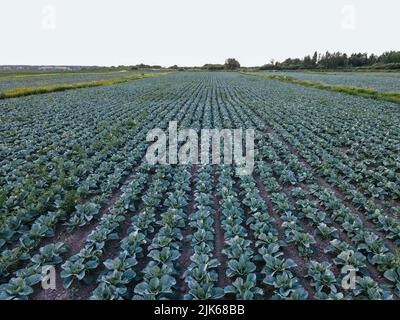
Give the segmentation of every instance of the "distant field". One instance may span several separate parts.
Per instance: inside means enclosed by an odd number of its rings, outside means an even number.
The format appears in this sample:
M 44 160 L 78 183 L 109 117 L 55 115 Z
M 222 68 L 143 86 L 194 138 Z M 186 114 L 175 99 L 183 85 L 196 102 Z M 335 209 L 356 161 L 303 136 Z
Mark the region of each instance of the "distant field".
M 32 88 L 43 87 L 66 84 L 71 84 L 94 81 L 112 79 L 143 73 L 145 71 L 128 71 L 124 72 L 118 71 L 120 72 L 93 72 L 71 73 L 55 73 L 51 74 L 47 73 L 39 74 L 24 74 L 26 75 L 19 74 L 3 76 L 0 76 L 0 93 L 8 90 L 27 87 Z M 149 73 L 147 70 L 145 73 Z
M 324 83 L 338 85 L 367 88 L 383 92 L 400 92 L 400 73 L 394 72 L 373 72 L 375 73 L 367 72 L 328 72 L 324 73 L 310 72 L 259 72 L 263 74 L 283 75 L 305 80 L 324 82 Z

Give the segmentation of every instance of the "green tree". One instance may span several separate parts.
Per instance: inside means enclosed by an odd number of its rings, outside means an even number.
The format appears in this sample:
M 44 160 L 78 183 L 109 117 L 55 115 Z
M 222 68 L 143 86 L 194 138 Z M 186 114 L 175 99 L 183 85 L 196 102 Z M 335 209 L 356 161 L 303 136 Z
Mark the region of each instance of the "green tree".
M 312 59 L 312 63 L 314 67 L 316 67 L 318 62 L 318 55 L 317 51 L 315 51 Z
M 240 63 L 234 58 L 228 58 L 227 60 L 226 58 L 225 64 L 225 68 L 229 70 L 232 70 L 240 68 Z

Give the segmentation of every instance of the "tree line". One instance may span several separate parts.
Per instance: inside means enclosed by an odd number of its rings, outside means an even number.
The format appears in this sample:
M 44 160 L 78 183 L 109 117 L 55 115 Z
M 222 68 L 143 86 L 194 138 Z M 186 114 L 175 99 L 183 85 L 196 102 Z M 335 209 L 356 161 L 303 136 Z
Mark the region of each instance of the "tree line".
M 240 68 L 240 63 L 234 58 L 229 58 L 225 60 L 225 64 L 206 64 L 201 67 L 203 69 L 214 71 L 225 70 L 234 70 Z
M 264 65 L 259 69 L 266 70 L 289 69 L 295 70 L 296 69 L 329 69 L 352 68 L 364 68 L 387 69 L 400 69 L 400 51 L 388 51 L 380 55 L 361 53 L 354 53 L 348 56 L 346 53 L 336 52 L 331 53 L 327 52 L 323 54 L 316 52 L 312 55 L 308 55 L 303 58 L 289 58 L 281 62 L 276 62 L 272 61 L 269 63 Z

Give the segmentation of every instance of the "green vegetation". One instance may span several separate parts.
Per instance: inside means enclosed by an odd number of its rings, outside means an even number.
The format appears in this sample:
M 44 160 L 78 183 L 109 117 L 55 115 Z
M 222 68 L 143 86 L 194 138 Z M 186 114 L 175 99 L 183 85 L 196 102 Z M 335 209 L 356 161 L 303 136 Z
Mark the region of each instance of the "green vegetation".
M 272 61 L 268 64 L 263 65 L 259 70 L 287 70 L 310 69 L 320 69 L 324 70 L 329 69 L 359 69 L 366 70 L 364 69 L 372 70 L 376 69 L 383 70 L 400 70 L 400 51 L 389 51 L 379 55 L 363 53 L 354 53 L 348 56 L 346 53 L 336 52 L 331 53 L 327 51 L 327 52 L 323 54 L 316 52 L 311 56 L 307 54 L 303 59 L 297 58 L 288 58 L 282 62 Z
M 234 58 L 228 58 L 227 60 L 226 58 L 225 64 L 226 65 L 224 65 L 226 69 L 230 70 L 234 70 L 240 68 L 240 63 Z
M 223 70 L 231 71 L 236 70 L 240 68 L 240 63 L 234 58 L 229 58 L 225 60 L 225 64 L 206 64 L 201 67 L 201 69 L 211 71 L 225 71 Z
M 31 95 L 47 93 L 59 91 L 63 91 L 75 89 L 92 87 L 105 86 L 113 85 L 122 83 L 133 80 L 142 79 L 142 78 L 159 76 L 162 74 L 139 74 L 126 77 L 117 78 L 113 79 L 101 80 L 88 82 L 84 82 L 71 84 L 65 84 L 40 87 L 35 88 L 29 87 L 11 89 L 0 93 L 0 99 L 12 98 Z
M 371 89 L 345 86 L 341 85 L 334 85 L 316 81 L 305 80 L 287 76 L 277 75 L 271 75 L 247 73 L 241 73 L 241 74 L 254 76 L 264 78 L 272 79 L 280 81 L 292 83 L 315 88 L 320 89 L 360 96 L 368 98 L 383 100 L 398 103 L 400 103 L 400 93 L 392 92 L 381 92 Z

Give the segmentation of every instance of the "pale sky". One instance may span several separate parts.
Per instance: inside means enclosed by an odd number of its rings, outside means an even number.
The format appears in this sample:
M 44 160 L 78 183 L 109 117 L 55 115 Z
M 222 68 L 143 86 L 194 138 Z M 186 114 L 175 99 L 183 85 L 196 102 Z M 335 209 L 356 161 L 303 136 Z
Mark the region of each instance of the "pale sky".
M 10 64 L 105 65 L 134 65 L 140 63 L 168 66 L 176 64 L 183 66 L 202 65 L 206 63 L 223 63 L 226 57 L 236 57 L 243 66 L 263 65 L 273 59 L 280 61 L 288 57 L 301 57 L 316 51 L 323 52 L 328 51 L 381 53 L 388 50 L 400 50 L 400 1 L 394 0 L 164 0 L 0 0 L 0 65 Z

